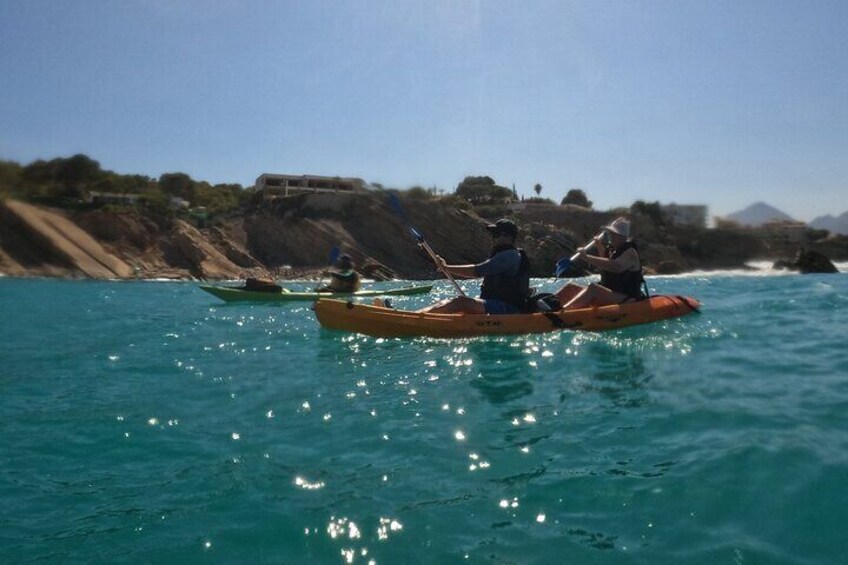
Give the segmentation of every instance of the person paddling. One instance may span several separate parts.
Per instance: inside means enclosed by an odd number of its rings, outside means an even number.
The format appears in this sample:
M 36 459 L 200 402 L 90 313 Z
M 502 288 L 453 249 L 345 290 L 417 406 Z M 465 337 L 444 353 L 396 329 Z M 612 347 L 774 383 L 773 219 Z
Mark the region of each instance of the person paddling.
M 326 285 L 316 289 L 317 292 L 350 293 L 356 292 L 360 287 L 360 275 L 355 271 L 351 257 L 343 253 L 338 259 L 333 269 L 324 272 L 330 276 L 330 282 Z
M 604 237 L 597 239 L 588 246 L 577 250 L 581 259 L 600 270 L 601 274 L 601 281 L 584 286 L 569 282 L 554 294 L 563 305 L 563 309 L 574 309 L 592 306 L 601 306 L 615 304 L 647 298 L 647 294 L 642 290 L 645 285 L 641 262 L 635 242 L 630 236 L 631 222 L 620 216 L 610 224 L 602 228 Z M 598 255 L 588 254 L 593 246 Z
M 437 267 L 440 271 L 467 278 L 483 277 L 480 298 L 460 296 L 434 304 L 419 311 L 434 313 L 515 314 L 523 311 L 530 292 L 529 281 L 530 263 L 523 249 L 516 248 L 515 243 L 519 231 L 515 223 L 507 219 L 501 219 L 485 228 L 492 234 L 492 249 L 489 259 L 477 264 L 449 265 L 440 256 L 436 256 Z

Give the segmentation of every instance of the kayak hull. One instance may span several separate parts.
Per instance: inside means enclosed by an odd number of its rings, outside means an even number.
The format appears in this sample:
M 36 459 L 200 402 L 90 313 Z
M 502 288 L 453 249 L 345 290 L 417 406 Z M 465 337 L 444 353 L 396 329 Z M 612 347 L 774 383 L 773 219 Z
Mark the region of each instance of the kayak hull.
M 432 285 L 427 285 L 385 290 L 361 290 L 354 293 L 329 293 L 282 291 L 278 292 L 270 292 L 250 291 L 232 287 L 200 285 L 199 288 L 227 302 L 238 302 L 242 301 L 257 302 L 313 301 L 324 297 L 336 297 L 351 298 L 402 295 L 409 295 L 426 294 L 432 289 Z
M 451 338 L 509 334 L 544 333 L 566 329 L 592 331 L 614 329 L 679 317 L 698 310 L 700 306 L 697 300 L 687 297 L 665 295 L 631 303 L 548 313 L 501 315 L 447 314 L 420 313 L 379 307 L 339 300 L 321 299 L 315 303 L 314 310 L 321 326 L 325 328 L 369 335 L 377 337 L 400 337 L 423 336 Z

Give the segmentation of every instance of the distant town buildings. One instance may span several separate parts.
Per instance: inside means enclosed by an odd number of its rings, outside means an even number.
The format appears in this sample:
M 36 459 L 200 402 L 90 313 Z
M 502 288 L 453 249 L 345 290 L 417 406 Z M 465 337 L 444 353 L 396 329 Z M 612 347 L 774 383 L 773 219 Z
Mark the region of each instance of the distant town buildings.
M 674 223 L 680 225 L 685 225 L 702 228 L 707 228 L 708 208 L 706 205 L 681 205 L 673 203 L 669 204 L 661 205 L 661 209 L 668 219 Z
M 90 204 L 96 204 L 100 205 L 113 204 L 132 206 L 137 205 L 145 196 L 141 194 L 129 193 L 118 193 L 94 191 L 87 191 L 84 196 L 84 201 Z M 167 201 L 168 207 L 172 210 L 186 210 L 191 207 L 191 203 L 187 200 L 178 196 L 170 196 Z
M 365 190 L 365 181 L 357 178 L 330 177 L 310 175 L 293 175 L 264 173 L 256 179 L 255 188 L 270 196 L 285 196 L 295 192 L 360 192 Z
M 754 235 L 766 241 L 778 243 L 786 243 L 795 244 L 803 242 L 808 231 L 810 231 L 808 226 L 802 222 L 779 220 L 764 223 L 760 226 L 749 228 Z

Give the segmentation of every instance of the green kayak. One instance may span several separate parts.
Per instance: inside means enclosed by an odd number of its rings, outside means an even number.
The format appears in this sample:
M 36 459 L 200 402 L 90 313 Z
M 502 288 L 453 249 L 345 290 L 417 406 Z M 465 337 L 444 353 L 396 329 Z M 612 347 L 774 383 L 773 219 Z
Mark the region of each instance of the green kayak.
M 312 301 L 322 298 L 373 297 L 390 295 L 407 295 L 426 294 L 432 289 L 432 285 L 408 287 L 384 290 L 361 290 L 354 293 L 302 292 L 289 291 L 285 289 L 277 292 L 251 291 L 235 287 L 231 287 L 200 285 L 199 288 L 227 302 L 245 301 L 258 302 Z

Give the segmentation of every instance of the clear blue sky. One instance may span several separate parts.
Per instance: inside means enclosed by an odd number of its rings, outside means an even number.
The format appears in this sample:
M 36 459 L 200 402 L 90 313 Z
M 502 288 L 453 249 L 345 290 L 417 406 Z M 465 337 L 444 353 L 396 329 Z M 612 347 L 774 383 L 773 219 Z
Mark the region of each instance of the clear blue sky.
M 800 219 L 848 210 L 848 2 L 837 0 L 474 1 L 212 0 L 0 0 L 0 158 L 22 162 L 85 153 L 116 172 L 151 175 L 182 171 L 201 181 L 251 183 L 262 172 L 356 176 L 391 187 L 434 186 L 451 191 L 465 175 L 486 175 L 527 195 L 540 182 L 544 195 L 558 200 L 572 187 L 583 188 L 599 209 L 627 205 L 637 199 L 709 204 L 713 215 L 727 214 L 761 199 Z

